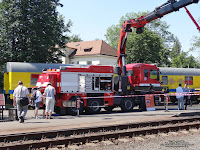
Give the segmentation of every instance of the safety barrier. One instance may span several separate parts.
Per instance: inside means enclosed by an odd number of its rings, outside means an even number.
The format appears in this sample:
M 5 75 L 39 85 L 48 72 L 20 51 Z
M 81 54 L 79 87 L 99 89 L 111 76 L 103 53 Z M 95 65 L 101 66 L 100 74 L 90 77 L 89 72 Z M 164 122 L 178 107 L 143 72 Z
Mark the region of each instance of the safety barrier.
M 196 95 L 200 95 L 200 92 L 197 93 L 199 94 L 194 94 L 194 92 L 185 92 L 183 93 L 171 93 L 157 94 L 152 94 L 155 96 L 174 96 L 178 95 L 187 96 Z M 94 98 L 92 99 L 99 98 L 97 99 L 102 98 L 113 98 L 128 97 L 145 97 L 145 95 L 125 95 L 123 96 L 106 96 L 92 97 L 82 97 L 82 99 L 83 99 Z
M 160 96 L 164 96 L 164 101 L 165 111 L 168 112 L 168 106 L 169 100 L 169 96 L 175 96 L 180 95 L 185 96 L 200 95 L 200 92 L 195 93 L 193 92 L 186 92 L 182 93 L 172 93 L 156 94 L 149 94 L 147 95 Z M 89 99 L 94 98 L 92 99 L 99 98 L 97 99 L 101 98 L 105 98 L 103 99 L 109 98 L 113 98 L 128 97 L 145 97 L 145 95 L 127 95 L 123 96 L 108 96 L 92 97 L 82 97 L 81 99 L 86 99 L 91 98 Z M 78 111 L 77 112 L 77 116 L 80 116 L 80 103 L 83 103 L 83 101 L 81 101 L 79 97 L 77 99 L 77 107 Z M 97 107 L 102 107 L 100 106 L 94 106 Z
M 2 121 L 3 119 L 3 112 L 5 104 L 5 99 L 4 94 L 0 94 L 0 108 L 1 106 L 0 111 Z

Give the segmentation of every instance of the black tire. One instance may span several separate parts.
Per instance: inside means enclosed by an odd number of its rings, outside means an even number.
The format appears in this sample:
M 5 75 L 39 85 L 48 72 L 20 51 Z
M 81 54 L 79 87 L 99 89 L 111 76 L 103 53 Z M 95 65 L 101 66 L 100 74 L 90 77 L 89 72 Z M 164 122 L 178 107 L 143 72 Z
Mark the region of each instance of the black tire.
M 130 98 L 126 98 L 122 99 L 120 106 L 121 110 L 124 112 L 129 112 L 133 110 L 134 104 L 133 100 Z
M 67 113 L 70 115 L 74 116 L 78 114 L 78 108 L 76 107 L 68 107 L 67 109 Z M 80 99 L 81 100 L 80 105 L 79 114 L 82 114 L 83 113 L 83 109 L 84 105 L 83 106 L 83 101 L 84 100 Z M 77 104 L 77 98 L 81 98 L 78 96 L 74 97 L 71 97 L 69 101 L 76 101 L 76 106 Z
M 101 109 L 102 108 L 98 106 L 101 106 L 101 101 L 98 99 L 88 99 L 87 106 L 92 106 L 90 107 L 86 107 L 85 110 L 87 114 L 92 114 L 99 113 Z M 95 107 L 96 106 L 98 107 Z

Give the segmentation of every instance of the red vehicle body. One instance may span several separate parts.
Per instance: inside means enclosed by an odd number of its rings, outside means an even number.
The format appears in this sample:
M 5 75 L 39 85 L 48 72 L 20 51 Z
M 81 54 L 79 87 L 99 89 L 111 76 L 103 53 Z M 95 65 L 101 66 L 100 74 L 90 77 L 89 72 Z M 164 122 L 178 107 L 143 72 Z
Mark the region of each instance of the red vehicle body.
M 134 87 L 145 86 L 150 86 L 150 84 L 155 87 L 160 87 L 161 85 L 159 81 L 159 70 L 155 65 L 139 63 L 135 63 L 133 64 L 127 64 L 126 67 L 127 72 L 128 80 L 130 83 L 131 87 L 131 91 L 135 90 L 134 89 Z
M 136 97 L 129 98 L 123 97 L 115 97 L 121 94 L 115 90 L 115 82 L 118 81 L 114 77 L 118 77 L 114 73 L 115 67 L 111 66 L 93 66 L 95 65 L 88 66 L 84 66 L 79 65 L 75 66 L 71 66 L 61 67 L 61 69 L 50 69 L 43 71 L 43 74 L 39 76 L 38 83 L 37 81 L 37 86 L 42 86 L 44 89 L 49 81 L 56 89 L 56 94 L 55 98 L 56 102 L 55 112 L 63 115 L 68 114 L 75 115 L 77 112 L 77 98 L 80 98 L 82 102 L 80 108 L 80 112 L 86 111 L 88 113 L 95 113 L 99 112 L 102 107 L 106 109 L 111 111 L 114 107 L 119 106 L 121 107 L 123 111 L 129 111 L 133 109 L 134 105 L 141 105 L 140 100 L 135 101 Z M 143 84 L 149 84 L 151 83 L 156 85 L 161 86 L 158 78 L 158 69 L 155 65 L 143 64 L 133 64 L 126 66 L 135 72 L 134 76 L 129 75 L 132 87 L 129 89 L 129 93 L 134 94 L 131 92 L 134 88 L 139 87 Z M 152 78 L 145 77 L 143 73 L 145 69 L 148 73 L 153 70 L 154 73 Z M 149 73 L 147 76 L 151 76 Z
M 140 110 L 144 110 L 146 109 L 144 97 L 143 95 L 151 93 L 163 93 L 159 79 L 159 69 L 155 65 L 138 63 L 134 64 L 125 64 L 125 59 L 126 55 L 125 52 L 127 37 L 127 32 L 132 32 L 132 28 L 136 28 L 136 33 L 142 33 L 145 25 L 146 24 L 171 12 L 179 10 L 181 8 L 193 3 L 198 3 L 199 0 L 169 0 L 169 1 L 158 7 L 153 11 L 147 14 L 136 19 L 132 19 L 124 22 L 121 29 L 119 41 L 118 54 L 118 67 L 108 66 L 93 66 L 95 65 L 87 66 L 63 66 L 59 69 L 52 69 L 44 71 L 42 75 L 40 75 L 36 86 L 43 85 L 41 86 L 46 87 L 47 82 L 51 82 L 56 89 L 56 103 L 55 112 L 61 114 L 67 114 L 76 115 L 77 111 L 77 98 L 81 99 L 82 102 L 80 106 L 80 114 L 84 111 L 88 113 L 95 113 L 99 112 L 102 107 L 109 111 L 118 106 L 121 107 L 122 111 L 131 111 L 133 107 L 139 105 Z M 155 96 L 155 100 L 159 98 Z

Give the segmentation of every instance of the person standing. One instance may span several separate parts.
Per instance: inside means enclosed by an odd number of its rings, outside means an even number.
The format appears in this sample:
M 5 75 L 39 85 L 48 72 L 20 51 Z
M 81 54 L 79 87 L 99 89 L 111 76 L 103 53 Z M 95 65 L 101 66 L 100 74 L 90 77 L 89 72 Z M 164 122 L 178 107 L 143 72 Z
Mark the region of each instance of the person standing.
M 184 102 L 183 95 L 181 95 L 183 92 L 183 90 L 180 83 L 179 85 L 176 89 L 176 94 L 177 92 L 176 97 L 178 100 L 178 110 L 183 110 L 184 108 Z
M 36 92 L 36 96 L 35 105 L 35 117 L 36 119 L 40 119 L 38 116 L 38 110 L 39 110 L 42 99 L 42 95 L 41 92 L 42 88 L 43 87 L 39 86 Z
M 45 114 L 46 106 L 46 97 L 44 95 L 46 93 L 43 93 L 43 107 L 42 106 L 43 112 L 43 118 L 47 118 L 45 117 L 46 113 Z
M 28 87 L 23 86 L 23 82 L 21 81 L 18 82 L 18 86 L 19 87 L 15 88 L 13 95 L 13 105 L 16 106 L 17 106 L 18 118 L 20 123 L 23 123 L 27 112 L 28 110 L 28 105 L 22 106 L 20 104 L 20 98 L 23 97 L 27 97 L 30 102 L 29 92 L 27 88 Z
M 187 110 L 187 106 L 189 103 L 189 96 L 184 96 L 185 104 L 185 110 Z M 185 84 L 183 90 L 183 91 L 185 94 L 189 94 L 189 87 L 188 89 L 187 84 Z
M 52 113 L 54 111 L 55 99 L 54 95 L 56 94 L 56 91 L 54 87 L 50 85 L 52 84 L 50 83 L 51 82 L 47 83 L 47 87 L 45 89 L 44 94 L 46 98 L 46 119 L 54 119 L 50 117 L 52 116 Z

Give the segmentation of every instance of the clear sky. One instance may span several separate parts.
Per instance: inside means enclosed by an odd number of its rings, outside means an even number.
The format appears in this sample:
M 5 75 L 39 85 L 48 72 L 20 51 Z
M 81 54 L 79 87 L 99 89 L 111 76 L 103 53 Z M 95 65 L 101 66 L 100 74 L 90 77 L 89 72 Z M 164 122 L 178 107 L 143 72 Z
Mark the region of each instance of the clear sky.
M 70 18 L 73 22 L 73 26 L 71 29 L 73 34 L 79 35 L 83 41 L 88 41 L 98 39 L 106 40 L 104 36 L 107 30 L 107 28 L 114 24 L 114 25 L 118 24 L 120 18 L 127 13 L 134 12 L 153 11 L 157 7 L 168 1 L 169 0 L 120 0 L 122 1 L 116 0 L 62 0 L 60 2 L 65 6 L 61 7 L 58 7 L 59 14 L 60 12 L 65 18 L 66 23 Z M 168 25 L 170 25 L 169 31 L 170 31 L 176 36 L 177 36 L 181 43 L 183 51 L 187 51 L 191 46 L 192 37 L 196 35 L 196 36 L 200 36 L 200 32 L 196 28 L 196 27 L 187 14 L 184 8 L 183 8 L 178 11 L 167 15 L 162 18 L 162 20 L 167 22 Z M 198 20 L 200 17 L 200 2 L 197 4 L 192 4 L 187 7 L 195 19 Z M 193 55 L 197 55 L 194 52 Z

